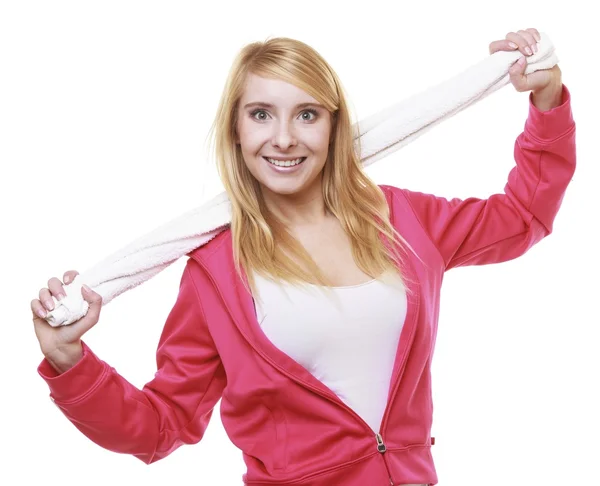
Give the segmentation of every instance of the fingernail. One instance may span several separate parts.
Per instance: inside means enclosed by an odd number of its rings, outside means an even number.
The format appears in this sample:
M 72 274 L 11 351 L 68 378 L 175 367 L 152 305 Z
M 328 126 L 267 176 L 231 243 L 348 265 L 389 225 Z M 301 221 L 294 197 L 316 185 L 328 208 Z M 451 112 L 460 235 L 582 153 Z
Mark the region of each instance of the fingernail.
M 90 288 L 87 285 L 83 284 L 82 287 L 87 293 L 91 293 L 92 292 Z
M 526 49 L 525 50 L 527 54 L 532 55 L 532 51 L 530 47 L 528 46 L 524 48 Z
M 513 48 L 518 48 L 518 45 L 512 42 L 509 42 L 509 46 Z
M 44 310 L 40 309 L 38 309 L 37 313 L 41 318 L 45 318 L 47 314 L 46 313 Z
M 519 57 L 518 63 L 522 65 L 525 63 L 525 57 L 521 57 L 520 59 Z
M 65 276 L 64 279 L 64 283 L 66 284 L 70 281 L 70 277 L 69 276 Z
M 53 301 L 49 300 L 45 300 L 47 301 L 44 301 L 45 306 L 50 310 L 52 310 L 54 309 L 54 305 Z

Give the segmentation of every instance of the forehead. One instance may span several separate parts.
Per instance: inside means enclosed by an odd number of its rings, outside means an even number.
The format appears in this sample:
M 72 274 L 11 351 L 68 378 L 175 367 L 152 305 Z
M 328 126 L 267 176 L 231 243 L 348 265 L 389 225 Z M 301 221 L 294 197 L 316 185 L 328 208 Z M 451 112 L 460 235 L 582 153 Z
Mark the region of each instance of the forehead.
M 247 77 L 243 94 L 241 100 L 241 107 L 248 103 L 262 102 L 284 107 L 293 107 L 300 103 L 318 103 L 318 101 L 307 93 L 294 85 L 278 79 L 265 78 L 249 72 Z

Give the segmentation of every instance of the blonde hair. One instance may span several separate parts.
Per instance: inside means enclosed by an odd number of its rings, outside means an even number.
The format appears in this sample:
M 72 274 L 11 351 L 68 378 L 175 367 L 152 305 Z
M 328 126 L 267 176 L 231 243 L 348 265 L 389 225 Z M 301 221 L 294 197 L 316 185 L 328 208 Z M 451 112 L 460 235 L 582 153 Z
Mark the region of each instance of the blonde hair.
M 251 270 L 272 280 L 294 284 L 315 284 L 329 288 L 331 284 L 305 249 L 267 208 L 258 182 L 246 167 L 240 147 L 236 144 L 236 127 L 238 119 L 238 105 L 243 94 L 248 73 L 252 73 L 261 77 L 278 79 L 290 83 L 304 91 L 324 105 L 332 117 L 332 135 L 328 156 L 323 171 L 323 195 L 326 208 L 338 219 L 351 241 L 353 256 L 359 268 L 373 278 L 377 278 L 387 270 L 396 270 L 394 262 L 399 260 L 400 256 L 394 244 L 388 249 L 381 239 L 381 235 L 402 249 L 402 244 L 409 246 L 389 222 L 389 209 L 382 190 L 364 173 L 360 159 L 360 146 L 354 141 L 351 116 L 341 83 L 334 71 L 317 51 L 303 42 L 285 36 L 247 44 L 239 52 L 233 62 L 210 130 L 219 174 L 231 203 L 232 210 L 231 229 L 235 265 L 238 272 L 244 268 L 251 289 L 256 290 Z M 406 277 L 399 275 L 404 283 Z

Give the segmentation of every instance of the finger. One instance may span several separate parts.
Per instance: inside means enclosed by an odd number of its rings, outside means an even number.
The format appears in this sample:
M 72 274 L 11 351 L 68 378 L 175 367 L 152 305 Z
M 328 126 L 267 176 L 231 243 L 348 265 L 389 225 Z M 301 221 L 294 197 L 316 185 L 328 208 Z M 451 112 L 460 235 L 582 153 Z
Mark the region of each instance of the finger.
M 54 309 L 55 305 L 54 306 L 54 301 L 50 292 L 48 288 L 42 288 L 39 292 L 39 299 L 47 311 L 51 311 Z
M 516 90 L 520 92 L 528 90 L 527 83 L 527 76 L 524 74 L 527 66 L 527 62 L 525 57 L 520 57 L 518 61 L 516 62 L 510 67 L 509 72 L 510 82 L 512 83 Z
M 524 29 L 533 34 L 533 35 L 538 43 L 539 42 L 541 41 L 541 35 L 539 31 L 537 29 L 533 28 Z
M 523 37 L 526 41 L 530 50 L 534 53 L 538 51 L 537 42 L 537 41 L 532 33 L 526 30 L 519 30 L 517 33 Z
M 522 36 L 518 33 L 510 32 L 506 35 L 506 39 L 518 45 L 519 51 L 524 55 L 528 56 L 534 54 L 530 47 L 528 41 Z
M 39 299 L 33 299 L 31 302 L 31 308 L 33 316 L 34 321 L 38 319 L 43 319 L 46 317 L 47 313 L 42 303 Z
M 65 285 L 73 281 L 78 274 L 80 273 L 74 270 L 70 270 L 66 272 L 65 273 L 63 277 L 63 281 Z
M 513 51 L 518 49 L 518 45 L 506 39 L 501 40 L 492 41 L 489 45 L 489 53 L 492 54 L 499 51 Z
M 48 288 L 53 296 L 58 300 L 60 300 L 66 296 L 62 282 L 58 278 L 54 277 L 48 281 Z

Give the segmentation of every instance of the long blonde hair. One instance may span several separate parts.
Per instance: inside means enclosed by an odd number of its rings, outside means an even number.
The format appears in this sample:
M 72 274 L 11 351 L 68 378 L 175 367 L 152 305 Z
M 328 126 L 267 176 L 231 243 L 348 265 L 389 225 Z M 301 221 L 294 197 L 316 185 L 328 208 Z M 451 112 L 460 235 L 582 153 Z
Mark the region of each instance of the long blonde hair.
M 401 258 L 397 249 L 408 245 L 391 224 L 389 218 L 389 210 L 383 192 L 363 171 L 358 143 L 354 141 L 351 116 L 341 83 L 334 71 L 317 51 L 303 42 L 285 36 L 247 44 L 238 53 L 231 67 L 210 132 L 219 174 L 231 203 L 232 210 L 231 229 L 235 265 L 238 272 L 244 268 L 251 289 L 256 290 L 251 270 L 272 280 L 294 284 L 308 283 L 328 287 L 332 285 L 305 249 L 267 208 L 258 182 L 246 167 L 240 147 L 236 144 L 236 127 L 238 119 L 238 105 L 242 96 L 248 74 L 285 81 L 303 90 L 324 105 L 332 117 L 332 136 L 327 160 L 324 166 L 322 184 L 325 206 L 340 222 L 351 242 L 353 256 L 359 268 L 374 279 L 387 270 L 397 270 L 394 262 Z M 381 235 L 391 244 L 388 249 L 381 239 Z

